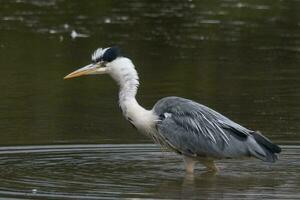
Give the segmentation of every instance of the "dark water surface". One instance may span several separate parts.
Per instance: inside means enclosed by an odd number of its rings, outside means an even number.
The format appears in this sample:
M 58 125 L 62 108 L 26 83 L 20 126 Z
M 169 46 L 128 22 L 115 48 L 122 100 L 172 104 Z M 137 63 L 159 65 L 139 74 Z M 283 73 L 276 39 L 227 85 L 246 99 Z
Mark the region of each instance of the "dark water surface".
M 274 165 L 266 164 L 256 160 L 238 161 L 218 161 L 221 171 L 218 175 L 203 173 L 204 169 L 200 164 L 194 177 L 186 176 L 183 172 L 183 164 L 179 156 L 172 153 L 162 152 L 156 145 L 148 144 L 136 144 L 134 145 L 65 145 L 13 147 L 0 149 L 0 168 L 1 174 L 0 195 L 4 197 L 48 199 L 92 199 L 129 198 L 188 199 L 192 198 L 201 199 L 298 199 L 300 194 L 299 190 L 300 184 L 299 164 L 296 160 L 300 155 L 300 146 L 283 146 L 284 151 L 279 162 Z
M 300 188 L 300 55 L 300 0 L 278 1 L 261 0 L 245 1 L 230 0 L 214 1 L 177 0 L 161 1 L 144 1 L 140 0 L 120 1 L 19 0 L 15 1 L 0 0 L 0 67 L 1 71 L 0 122 L 0 199 L 87 199 L 134 198 L 255 199 L 300 199 Z M 221 173 L 216 176 L 204 173 L 204 168 L 199 164 L 195 178 L 185 177 L 180 157 L 172 153 L 163 152 L 149 140 L 135 131 L 123 118 L 117 104 L 117 86 L 109 77 L 92 76 L 66 81 L 61 79 L 68 73 L 90 62 L 90 54 L 95 48 L 118 44 L 126 56 L 131 57 L 142 79 L 137 100 L 149 110 L 160 97 L 175 95 L 192 99 L 211 107 L 250 129 L 259 130 L 284 148 L 278 163 L 271 165 L 254 160 L 220 161 Z M 82 35 L 72 38 L 70 33 L 74 30 Z

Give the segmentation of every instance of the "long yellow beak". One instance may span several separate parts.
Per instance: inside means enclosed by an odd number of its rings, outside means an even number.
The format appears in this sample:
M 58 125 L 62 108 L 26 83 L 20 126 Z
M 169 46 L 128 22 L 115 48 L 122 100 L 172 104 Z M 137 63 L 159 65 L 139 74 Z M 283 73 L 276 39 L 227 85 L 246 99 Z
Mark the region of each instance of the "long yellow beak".
M 97 70 L 97 69 L 96 65 L 92 64 L 90 64 L 77 70 L 71 73 L 64 77 L 64 79 L 67 79 L 81 76 L 85 75 L 94 74 Z

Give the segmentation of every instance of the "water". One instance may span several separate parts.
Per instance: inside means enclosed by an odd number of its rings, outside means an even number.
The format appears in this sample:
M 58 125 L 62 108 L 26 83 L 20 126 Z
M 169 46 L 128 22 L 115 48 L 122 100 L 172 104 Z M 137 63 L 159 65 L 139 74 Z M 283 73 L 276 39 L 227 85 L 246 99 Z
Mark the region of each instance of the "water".
M 300 154 L 300 146 L 283 146 L 284 150 L 279 162 L 275 165 L 266 164 L 256 160 L 244 161 L 219 161 L 218 164 L 222 170 L 218 175 L 206 173 L 202 166 L 198 166 L 195 177 L 186 176 L 183 172 L 183 165 L 179 156 L 166 152 L 162 153 L 156 145 L 136 144 L 132 145 L 52 145 L 0 148 L 1 159 L 0 163 L 1 179 L 0 196 L 18 198 L 23 197 L 37 199 L 43 198 L 52 199 L 85 199 L 140 198 L 175 199 L 179 198 L 226 199 L 253 199 L 257 198 L 272 199 L 297 199 L 300 194 L 298 190 L 300 185 L 299 164 L 297 160 Z
M 31 0 L 6 1 L 0 0 L 0 67 L 1 71 L 0 122 L 1 144 L 0 169 L 0 199 L 50 199 L 171 198 L 278 199 L 299 199 L 300 91 L 300 0 L 282 1 L 236 1 L 156 1 L 152 2 L 136 0 L 128 1 L 76 1 L 54 0 L 43 1 Z M 118 43 L 125 55 L 130 57 L 137 67 L 141 80 L 138 96 L 139 103 L 150 109 L 159 98 L 172 95 L 193 99 L 215 109 L 241 124 L 255 130 L 259 130 L 284 148 L 278 163 L 270 165 L 257 161 L 218 161 L 222 169 L 218 176 L 205 175 L 203 167 L 199 164 L 195 178 L 185 177 L 181 159 L 172 153 L 163 152 L 149 140 L 135 131 L 123 118 L 117 104 L 117 86 L 108 76 L 84 77 L 68 81 L 62 79 L 66 74 L 90 62 L 90 53 L 99 46 L 104 47 Z M 85 37 L 70 37 L 73 30 Z

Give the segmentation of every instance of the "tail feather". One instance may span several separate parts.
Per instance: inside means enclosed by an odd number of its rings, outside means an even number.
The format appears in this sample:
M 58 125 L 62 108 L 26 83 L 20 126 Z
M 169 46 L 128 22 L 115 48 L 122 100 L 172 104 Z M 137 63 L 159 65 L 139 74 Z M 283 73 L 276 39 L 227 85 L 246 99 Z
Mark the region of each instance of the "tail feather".
M 254 156 L 264 161 L 269 162 L 274 162 L 278 159 L 276 154 L 274 153 L 279 153 L 281 152 L 281 148 L 277 145 L 273 143 L 267 138 L 257 131 L 258 132 L 253 132 L 252 135 L 254 138 L 257 144 L 261 145 L 260 146 L 263 150 L 265 155 L 263 155 L 260 151 L 252 149 L 251 152 Z
M 277 155 L 271 152 L 267 149 L 263 147 L 260 148 L 264 151 L 262 153 L 260 150 L 256 149 L 250 149 L 250 151 L 251 155 L 263 161 L 268 162 L 274 162 L 278 159 Z
M 252 135 L 255 139 L 257 143 L 263 146 L 269 150 L 273 153 L 279 153 L 281 152 L 281 148 L 277 145 L 273 143 L 267 138 L 264 136 L 258 131 L 254 132 L 253 131 Z

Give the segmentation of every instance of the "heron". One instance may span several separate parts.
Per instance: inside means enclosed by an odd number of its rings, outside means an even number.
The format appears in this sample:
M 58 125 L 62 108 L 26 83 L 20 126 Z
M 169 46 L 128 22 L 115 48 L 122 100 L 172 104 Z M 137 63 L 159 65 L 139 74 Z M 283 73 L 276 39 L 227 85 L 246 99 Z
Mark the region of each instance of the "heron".
M 71 73 L 63 78 L 66 79 L 87 75 L 108 74 L 116 81 L 119 86 L 119 105 L 125 118 L 140 132 L 151 138 L 154 142 L 160 145 L 165 149 L 168 149 L 178 154 L 182 155 L 186 172 L 193 175 L 196 162 L 200 162 L 206 167 L 207 171 L 216 172 L 219 170 L 214 161 L 221 159 L 233 159 L 253 157 L 266 162 L 274 162 L 278 159 L 278 155 L 281 151 L 280 147 L 272 142 L 258 131 L 253 131 L 242 126 L 214 110 L 206 106 L 189 99 L 173 96 L 162 98 L 155 104 L 151 110 L 147 110 L 140 105 L 136 99 L 136 96 L 139 84 L 139 77 L 134 64 L 131 60 L 120 53 L 120 48 L 115 46 L 104 48 L 99 48 L 94 51 L 91 56 L 91 63 Z

